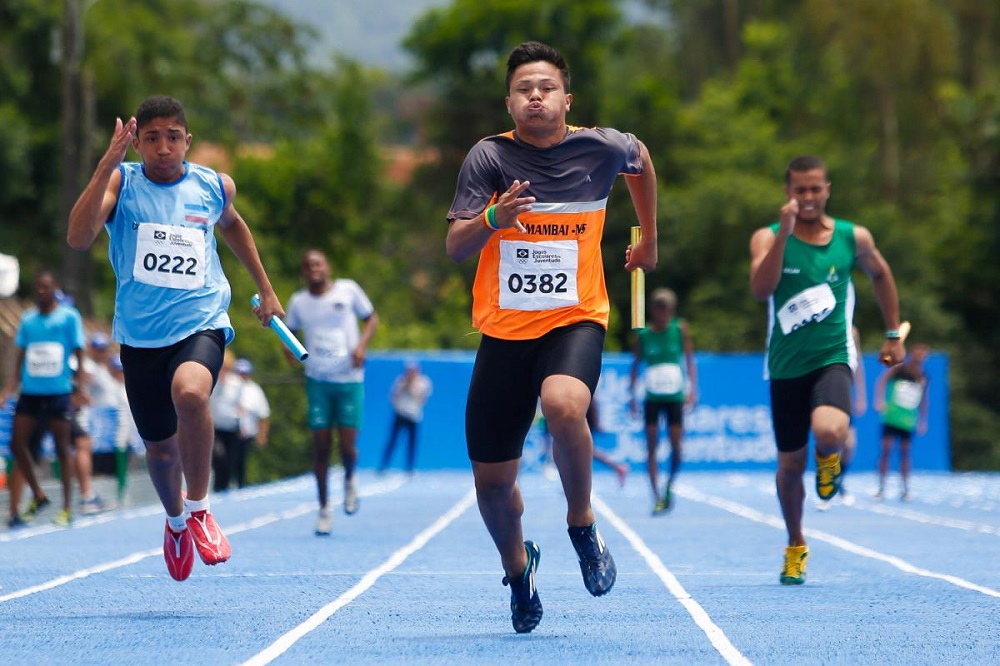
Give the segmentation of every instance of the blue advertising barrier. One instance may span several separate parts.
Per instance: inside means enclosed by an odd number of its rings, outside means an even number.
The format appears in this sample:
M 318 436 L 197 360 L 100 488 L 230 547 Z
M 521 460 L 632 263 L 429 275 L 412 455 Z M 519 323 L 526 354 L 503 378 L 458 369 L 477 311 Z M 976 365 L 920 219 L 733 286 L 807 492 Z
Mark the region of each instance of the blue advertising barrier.
M 770 416 L 768 385 L 762 378 L 764 359 L 762 353 L 728 354 L 697 352 L 696 357 L 699 379 L 699 403 L 685 417 L 684 468 L 712 470 L 737 469 L 775 469 L 776 455 Z M 378 467 L 393 420 L 388 391 L 407 360 L 416 360 L 433 383 L 433 394 L 425 407 L 425 420 L 420 427 L 416 466 L 423 469 L 467 469 L 469 465 L 465 447 L 464 424 L 465 401 L 475 352 L 372 352 L 366 366 L 364 422 L 359 435 L 359 466 L 370 468 Z M 596 394 L 600 430 L 594 444 L 616 458 L 638 468 L 645 465 L 646 447 L 640 416 L 630 412 L 629 374 L 632 360 L 631 354 L 609 353 L 604 356 L 601 380 Z M 915 470 L 950 470 L 948 357 L 932 352 L 925 365 L 930 380 L 928 431 L 914 437 L 911 456 Z M 859 441 L 852 469 L 866 471 L 876 470 L 881 436 L 880 415 L 873 410 L 875 381 L 884 370 L 873 353 L 864 356 L 868 410 L 855 420 Z M 527 469 L 538 465 L 544 451 L 544 437 L 536 425 L 527 436 L 523 464 Z M 398 467 L 403 459 L 404 441 L 397 444 L 393 464 Z M 657 455 L 664 461 L 670 452 L 664 435 Z M 640 379 L 636 392 L 642 396 Z
M 87 423 L 83 424 L 91 438 L 93 453 L 104 453 L 117 451 L 119 446 L 120 412 L 118 408 L 109 406 L 89 407 Z M 17 401 L 10 399 L 0 407 L 0 458 L 11 458 L 10 443 L 14 408 Z M 54 442 L 50 434 L 46 433 L 41 442 L 41 457 L 46 458 L 55 458 L 55 447 Z

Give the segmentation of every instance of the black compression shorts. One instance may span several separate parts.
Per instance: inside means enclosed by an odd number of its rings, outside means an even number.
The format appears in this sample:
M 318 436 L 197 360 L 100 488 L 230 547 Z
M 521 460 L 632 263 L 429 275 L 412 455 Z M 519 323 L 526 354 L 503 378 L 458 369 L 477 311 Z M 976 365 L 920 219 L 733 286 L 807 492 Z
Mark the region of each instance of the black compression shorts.
M 801 377 L 786 379 L 772 379 L 770 383 L 771 411 L 776 445 L 780 452 L 794 452 L 807 445 L 813 409 L 820 406 L 831 406 L 851 415 L 852 372 L 848 365 L 839 363 L 821 368 Z
M 177 419 L 171 393 L 171 384 L 176 370 L 182 363 L 191 361 L 202 364 L 211 372 L 214 386 L 223 362 L 225 337 L 221 330 L 210 330 L 197 333 L 168 347 L 154 348 L 140 348 L 121 345 L 121 354 L 126 392 L 130 409 L 138 431 L 144 441 L 162 441 L 176 433 Z
M 472 374 L 466 408 L 466 435 L 469 458 L 473 461 L 488 463 L 511 461 L 521 457 L 524 441 L 533 421 L 542 382 L 551 375 L 567 375 L 579 379 L 587 385 L 593 395 L 600 377 L 605 331 L 603 327 L 593 322 L 583 322 L 552 330 L 540 338 L 529 340 L 504 340 L 484 335 L 479 348 Z

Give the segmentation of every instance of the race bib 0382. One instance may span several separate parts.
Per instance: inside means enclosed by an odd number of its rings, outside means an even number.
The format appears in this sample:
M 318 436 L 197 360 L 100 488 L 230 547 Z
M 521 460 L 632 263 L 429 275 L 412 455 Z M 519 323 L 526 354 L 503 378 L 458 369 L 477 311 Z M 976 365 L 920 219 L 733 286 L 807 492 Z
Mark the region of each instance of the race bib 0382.
M 539 311 L 575 305 L 579 303 L 577 284 L 578 254 L 578 243 L 574 240 L 544 241 L 534 242 L 501 240 L 500 246 L 499 287 L 500 296 L 499 303 L 501 308 L 528 311 Z

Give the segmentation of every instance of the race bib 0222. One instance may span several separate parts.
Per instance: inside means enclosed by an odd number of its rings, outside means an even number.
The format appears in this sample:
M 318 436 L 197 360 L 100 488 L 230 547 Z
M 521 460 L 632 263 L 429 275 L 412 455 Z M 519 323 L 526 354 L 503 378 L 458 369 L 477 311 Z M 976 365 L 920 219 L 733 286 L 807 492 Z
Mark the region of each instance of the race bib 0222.
M 138 231 L 133 276 L 136 281 L 155 286 L 168 288 L 189 290 L 202 288 L 205 284 L 205 266 L 206 244 L 204 231 L 200 229 L 153 223 L 140 224 Z

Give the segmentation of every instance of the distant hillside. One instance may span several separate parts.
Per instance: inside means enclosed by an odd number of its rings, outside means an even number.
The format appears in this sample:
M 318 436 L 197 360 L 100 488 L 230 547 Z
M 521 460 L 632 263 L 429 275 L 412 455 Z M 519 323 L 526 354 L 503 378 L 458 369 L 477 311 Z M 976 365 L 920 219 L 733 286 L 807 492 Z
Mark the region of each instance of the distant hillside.
M 263 4 L 270 6 L 298 22 L 312 26 L 320 32 L 321 37 L 311 56 L 312 63 L 323 66 L 328 62 L 332 53 L 338 52 L 369 66 L 398 71 L 406 69 L 410 64 L 400 44 L 415 19 L 431 8 L 448 5 L 451 0 L 258 0 Z
M 411 64 L 400 44 L 415 20 L 429 9 L 450 5 L 452 0 L 257 0 L 263 4 L 269 5 L 298 22 L 312 26 L 320 32 L 320 38 L 311 56 L 311 62 L 320 66 L 327 64 L 332 53 L 338 52 L 369 66 L 395 71 L 406 70 Z M 623 5 L 626 17 L 635 22 L 644 22 L 651 19 L 653 13 L 639 0 L 626 0 Z

